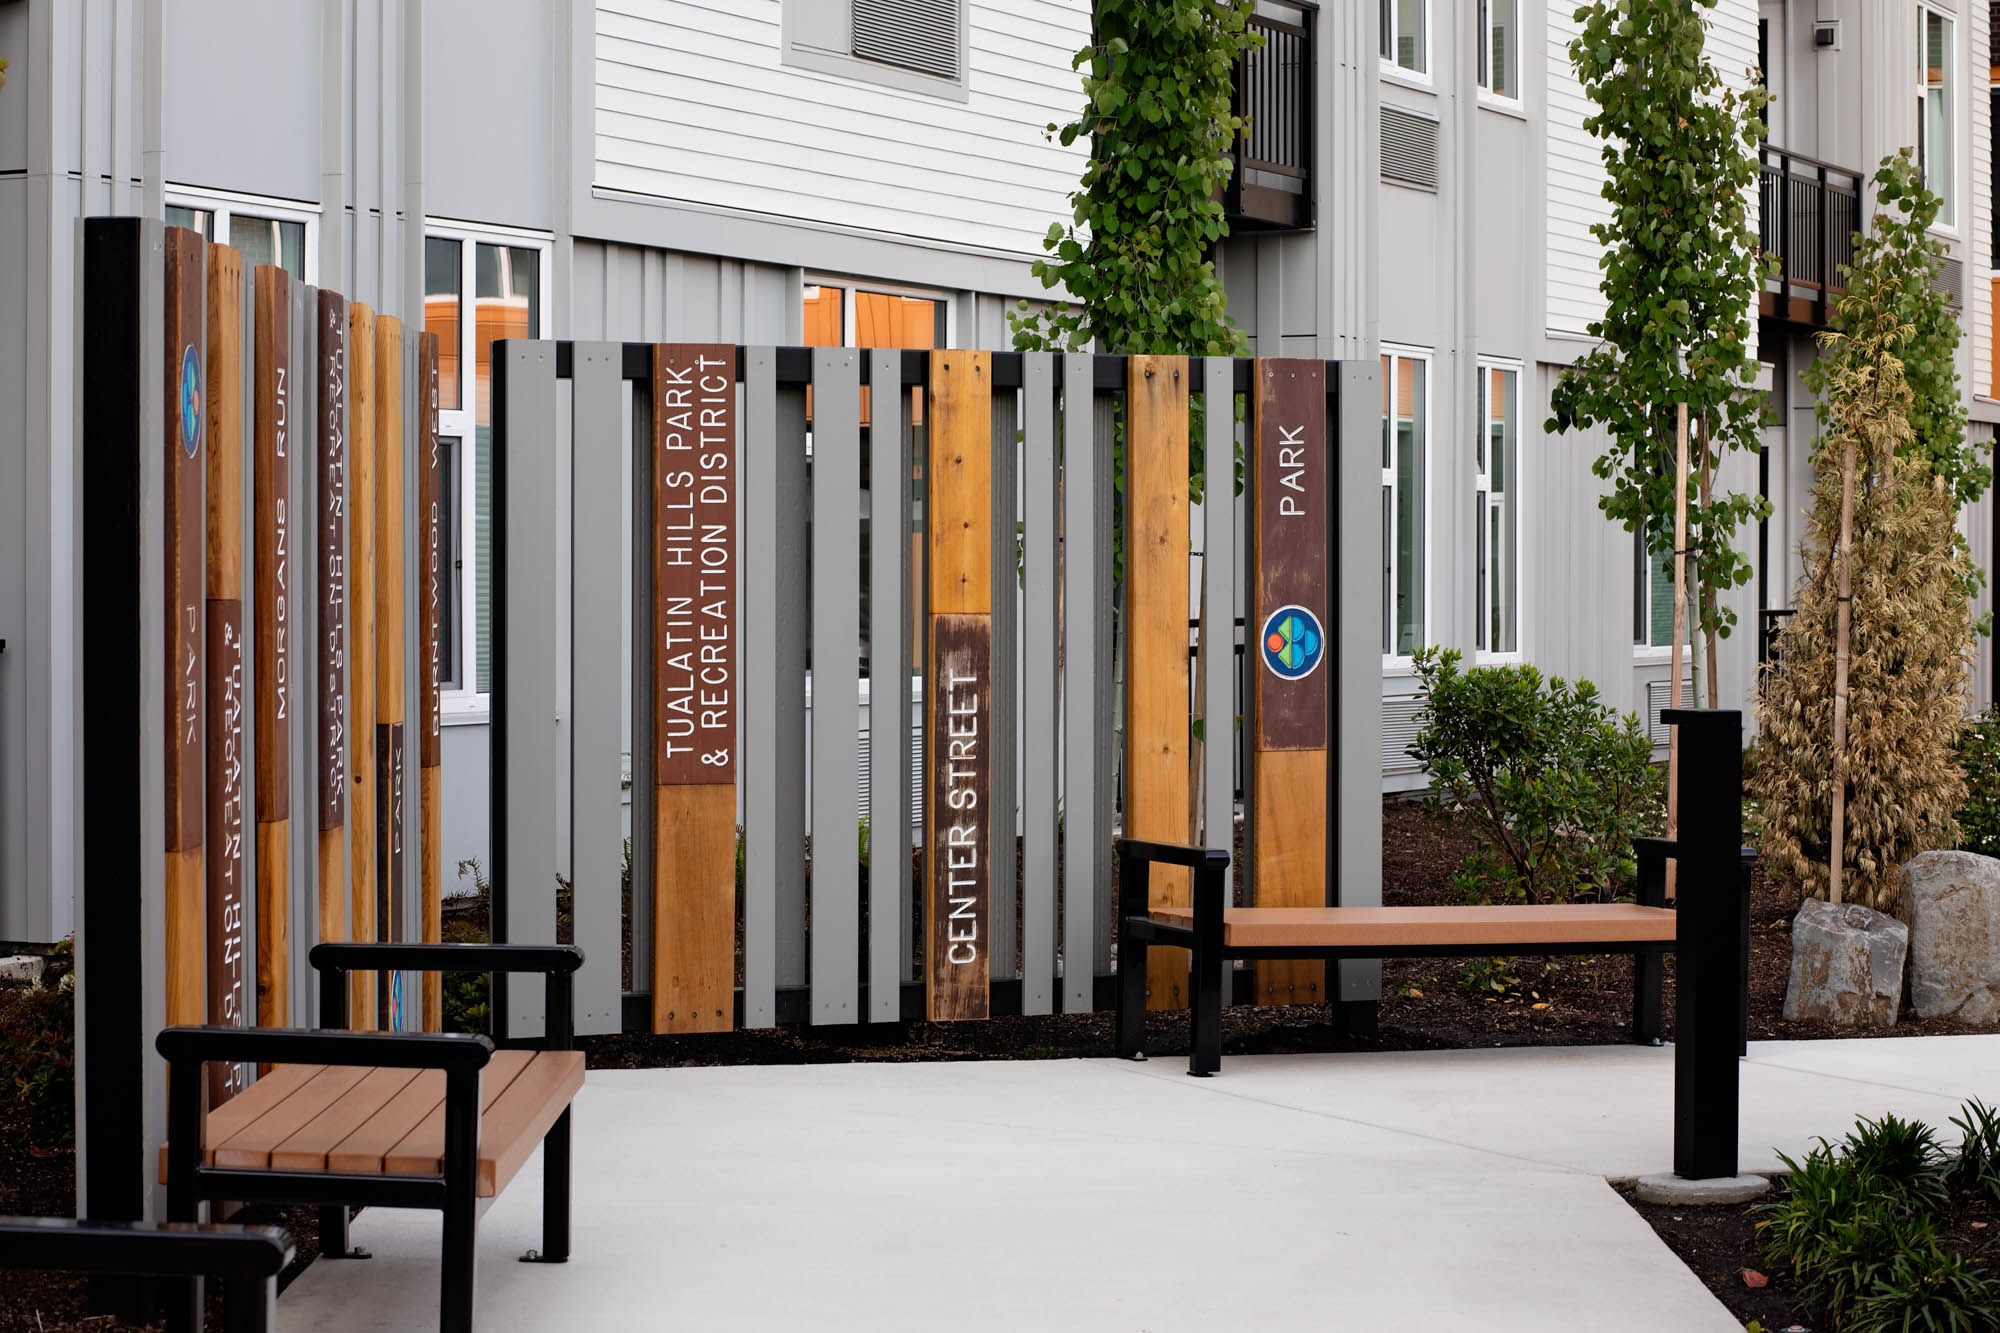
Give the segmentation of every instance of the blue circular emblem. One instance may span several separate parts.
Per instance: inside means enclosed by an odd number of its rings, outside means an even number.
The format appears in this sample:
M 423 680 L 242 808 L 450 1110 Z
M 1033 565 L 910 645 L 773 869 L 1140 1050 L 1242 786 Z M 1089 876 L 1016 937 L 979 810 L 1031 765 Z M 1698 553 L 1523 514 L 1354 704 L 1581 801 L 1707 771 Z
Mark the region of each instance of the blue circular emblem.
M 184 449 L 189 459 L 196 456 L 200 442 L 202 412 L 203 408 L 200 365 L 194 345 L 190 344 L 184 350 L 180 381 L 180 423 Z
M 1309 676 L 1320 663 L 1324 655 L 1325 639 L 1320 620 L 1310 611 L 1295 604 L 1278 608 L 1266 619 L 1261 636 L 1261 655 L 1267 669 L 1283 680 L 1298 680 Z

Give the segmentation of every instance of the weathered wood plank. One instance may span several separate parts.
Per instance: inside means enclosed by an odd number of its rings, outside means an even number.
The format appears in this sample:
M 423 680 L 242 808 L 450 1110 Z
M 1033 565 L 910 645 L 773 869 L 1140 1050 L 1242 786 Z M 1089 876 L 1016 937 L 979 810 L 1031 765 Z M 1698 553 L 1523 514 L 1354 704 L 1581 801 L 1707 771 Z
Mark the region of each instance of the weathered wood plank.
M 652 1017 L 655 1032 L 725 1031 L 734 1025 L 736 757 L 738 703 L 736 514 L 739 477 L 733 347 L 717 344 L 661 344 L 652 349 L 652 702 L 655 803 Z
M 266 264 L 255 271 L 254 428 L 254 554 L 255 810 L 257 829 L 256 920 L 257 924 L 256 1019 L 258 1026 L 290 1026 L 291 907 L 290 842 L 292 692 L 291 435 L 291 293 L 288 273 Z
M 375 522 L 376 335 L 373 309 L 359 302 L 348 307 L 347 574 L 349 582 L 348 612 L 347 771 L 348 775 L 349 897 L 351 939 L 377 941 L 375 877 L 376 843 L 375 760 Z M 375 974 L 356 972 L 351 977 L 350 1020 L 357 1029 L 377 1026 Z
M 1125 785 L 1126 836 L 1182 843 L 1190 837 L 1188 620 L 1190 603 L 1187 469 L 1189 376 L 1185 357 L 1134 356 L 1128 360 L 1126 549 L 1128 625 Z M 1183 1008 L 1189 963 L 1185 949 L 1148 950 L 1148 1008 Z M 1186 904 L 1190 878 L 1183 868 L 1153 867 L 1149 886 L 1120 884 L 1120 912 L 1131 912 L 1142 900 L 1152 907 Z
M 164 485 L 164 591 L 166 734 L 164 740 L 168 1023 L 199 1023 L 205 1020 L 205 893 L 202 866 L 204 815 L 203 603 L 205 594 L 203 489 L 206 379 L 203 358 L 203 242 L 197 232 L 171 227 L 165 230 Z
M 351 927 L 346 880 L 348 575 L 347 570 L 347 308 L 341 294 L 324 290 L 317 293 L 315 312 L 315 459 L 316 598 L 313 661 L 315 684 L 315 809 L 318 939 L 331 942 L 348 938 Z
M 1255 364 L 1252 416 L 1254 451 L 1251 469 L 1251 560 L 1246 617 L 1257 636 L 1252 651 L 1250 847 L 1255 902 L 1258 907 L 1325 907 L 1327 900 L 1328 672 L 1321 670 L 1328 656 L 1327 477 L 1324 364 L 1317 360 L 1260 358 Z M 1260 1004 L 1322 1003 L 1327 999 L 1324 963 L 1282 960 L 1257 964 L 1257 991 Z
M 441 941 L 442 864 L 441 801 L 442 549 L 442 493 L 438 414 L 439 336 L 425 332 L 418 339 L 419 611 L 418 691 L 420 863 L 419 880 L 422 941 Z M 442 975 L 428 971 L 422 975 L 422 1028 L 427 1031 L 442 1030 Z
M 375 863 L 374 868 L 374 939 L 400 942 L 405 934 L 404 825 L 405 621 L 404 440 L 404 359 L 402 327 L 397 317 L 382 315 L 375 319 L 374 472 L 373 478 L 374 566 L 373 570 Z M 404 1025 L 403 973 L 386 973 L 377 978 L 377 1003 L 382 1027 L 400 1030 Z

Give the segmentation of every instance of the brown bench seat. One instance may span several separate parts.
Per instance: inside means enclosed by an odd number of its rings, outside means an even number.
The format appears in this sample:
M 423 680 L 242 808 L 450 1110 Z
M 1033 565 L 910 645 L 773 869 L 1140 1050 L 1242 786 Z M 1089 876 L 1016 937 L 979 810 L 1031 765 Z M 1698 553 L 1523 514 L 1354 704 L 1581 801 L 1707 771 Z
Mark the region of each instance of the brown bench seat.
M 1440 949 L 1474 948 L 1504 951 L 1561 945 L 1674 942 L 1677 916 L 1674 910 L 1623 903 L 1549 905 L 1411 907 L 1223 908 L 1223 944 L 1233 948 L 1365 949 L 1367 956 L 1383 956 L 1405 947 L 1431 954 Z M 1159 925 L 1193 931 L 1193 908 L 1154 908 L 1147 915 Z
M 438 1176 L 444 1169 L 445 1077 L 439 1070 L 301 1065 L 277 1065 L 243 1093 L 206 1115 L 203 1165 L 227 1168 L 404 1176 Z M 494 1198 L 515 1175 L 584 1084 L 584 1056 L 580 1051 L 498 1050 L 482 1072 L 480 1133 L 477 1157 L 477 1197 Z M 161 1148 L 160 1181 L 167 1183 L 167 1151 Z

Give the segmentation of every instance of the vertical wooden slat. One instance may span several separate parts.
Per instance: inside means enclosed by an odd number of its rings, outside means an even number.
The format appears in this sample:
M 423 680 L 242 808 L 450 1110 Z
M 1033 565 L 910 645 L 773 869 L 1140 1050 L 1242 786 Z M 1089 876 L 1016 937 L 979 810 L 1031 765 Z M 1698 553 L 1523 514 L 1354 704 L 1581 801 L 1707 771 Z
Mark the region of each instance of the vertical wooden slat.
M 621 960 L 621 784 L 623 773 L 621 722 L 624 688 L 621 666 L 624 535 L 621 513 L 625 500 L 621 427 L 620 344 L 580 341 L 573 345 L 571 482 L 571 593 L 569 802 L 573 940 L 584 951 L 585 963 L 575 980 L 575 1017 L 578 1033 L 616 1032 L 620 1026 Z
M 443 652 L 441 583 L 443 572 L 441 508 L 443 503 L 438 418 L 439 338 L 427 331 L 418 338 L 418 470 L 419 576 L 418 619 L 420 642 L 418 657 L 420 860 L 419 870 L 421 937 L 424 942 L 440 942 L 442 937 L 441 722 L 440 696 Z M 442 1025 L 441 973 L 425 972 L 422 978 L 422 1026 L 425 1031 L 439 1031 Z
M 1189 678 L 1187 649 L 1189 605 L 1189 516 L 1186 480 L 1188 432 L 1188 371 L 1185 357 L 1133 356 L 1128 362 L 1126 557 L 1128 626 L 1125 791 L 1125 831 L 1129 837 L 1184 843 L 1189 837 Z M 1184 949 L 1148 950 L 1148 1008 L 1184 1007 L 1188 961 Z M 1140 886 L 1120 884 L 1120 912 L 1131 913 L 1141 906 L 1186 906 L 1189 874 L 1182 868 L 1154 867 L 1142 900 Z
M 377 941 L 375 874 L 376 855 L 375 744 L 375 510 L 377 345 L 374 313 L 367 305 L 356 302 L 348 307 L 347 573 L 350 591 L 348 602 L 348 668 L 349 884 L 351 939 Z M 351 977 L 350 1018 L 356 1029 L 377 1027 L 377 983 L 373 973 L 356 973 Z
M 374 469 L 373 483 L 374 559 L 374 704 L 373 749 L 375 802 L 375 938 L 388 941 L 403 940 L 405 915 L 404 816 L 405 627 L 404 428 L 404 348 L 400 321 L 391 315 L 376 318 Z M 404 973 L 393 972 L 378 977 L 377 1002 L 383 1028 L 405 1027 Z
M 1208 356 L 1201 366 L 1208 482 L 1204 494 L 1203 581 L 1206 612 L 1199 643 L 1204 665 L 1204 697 L 1196 702 L 1203 716 L 1202 839 L 1204 846 L 1233 851 L 1237 735 L 1235 695 L 1238 667 L 1234 651 L 1236 592 L 1240 584 L 1234 474 L 1235 438 L 1233 359 Z M 1234 902 L 1235 872 L 1233 865 L 1224 879 L 1225 902 Z M 1233 971 L 1233 963 L 1222 965 L 1226 984 Z M 1230 1003 L 1232 991 L 1224 984 L 1224 1004 Z
M 1095 699 L 1100 665 L 1109 665 L 1100 653 L 1099 609 L 1109 572 L 1097 559 L 1100 494 L 1110 486 L 1097 461 L 1092 360 L 1087 352 L 1063 355 L 1062 475 L 1063 533 L 1062 551 L 1063 651 L 1062 659 L 1064 808 L 1062 934 L 1064 1013 L 1086 1012 L 1093 1008 L 1098 933 L 1107 924 L 1096 915 L 1095 877 L 1108 827 L 1099 825 L 1097 795 L 1103 783 L 1096 740 L 1103 721 Z
M 1250 716 L 1252 809 L 1249 852 L 1258 907 L 1326 905 L 1328 692 L 1322 670 L 1332 650 L 1328 642 L 1325 373 L 1320 361 L 1261 358 L 1255 362 L 1250 516 L 1253 538 L 1245 621 L 1255 629 Z M 1324 963 L 1277 961 L 1257 965 L 1259 1003 L 1322 1003 L 1326 1000 Z
M 929 606 L 929 649 L 925 692 L 926 728 L 927 1006 L 931 1021 L 985 1018 L 989 1012 L 992 859 L 996 840 L 989 777 L 995 738 L 992 732 L 992 393 L 990 353 L 952 349 L 931 353 L 926 518 Z
M 1054 361 L 1052 353 L 1024 354 L 1024 437 L 1020 460 L 1025 496 L 1022 506 L 1025 548 L 1021 697 L 1024 744 L 1020 788 L 1024 815 L 1022 905 L 1023 1013 L 1053 1013 L 1056 945 L 1057 836 L 1060 720 L 1058 701 L 1059 635 L 1058 563 L 1059 491 L 1057 484 Z
M 257 1025 L 285 1027 L 291 1024 L 290 832 L 292 694 L 293 580 L 290 478 L 291 456 L 291 296 L 289 274 L 268 264 L 255 269 L 254 642 L 255 669 L 257 873 Z
M 205 417 L 203 243 L 197 232 L 170 227 L 165 231 L 165 450 L 164 574 L 166 698 L 165 796 L 167 1021 L 172 1024 L 202 1023 L 206 1015 L 203 749 L 205 736 L 203 690 L 205 569 L 203 497 Z
M 900 1019 L 900 981 L 909 961 L 910 874 L 911 688 L 909 577 L 911 459 L 903 424 L 909 395 L 901 383 L 901 357 L 896 351 L 870 352 L 870 377 L 876 411 L 870 431 L 870 758 L 869 808 L 871 853 L 869 866 L 868 1021 L 888 1022 Z
M 302 428 L 291 432 L 288 462 L 290 542 L 288 615 L 291 647 L 288 691 L 290 850 L 288 865 L 291 935 L 289 985 L 295 1024 L 316 1024 L 316 988 L 309 964 L 309 945 L 316 942 L 319 907 L 317 803 L 318 723 L 317 657 L 318 625 L 317 533 L 320 515 L 317 489 L 318 355 L 318 290 L 309 284 L 293 283 L 289 299 L 288 418 Z
M 315 791 L 317 848 L 318 938 L 324 942 L 350 939 L 351 921 L 347 880 L 348 698 L 347 397 L 347 305 L 339 292 L 319 291 L 316 302 L 315 523 L 316 584 L 314 665 L 316 702 Z
M 556 757 L 563 753 L 557 721 L 559 672 L 556 636 L 550 632 L 558 616 L 558 517 L 551 504 L 559 493 L 555 346 L 545 342 L 511 341 L 495 346 L 495 392 L 504 404 L 504 427 L 497 417 L 493 444 L 494 514 L 493 749 L 492 812 L 496 938 L 511 943 L 553 943 L 556 937 L 560 777 Z M 522 976 L 496 986 L 498 1031 L 511 1039 L 541 1035 L 544 989 L 535 978 Z
M 244 432 L 243 299 L 241 255 L 225 245 L 207 246 L 206 386 L 203 397 L 207 418 L 205 473 L 205 861 L 208 1022 L 242 1027 L 253 1007 L 244 975 L 248 947 L 244 871 L 244 674 L 243 611 L 244 572 L 243 493 Z M 247 1068 L 233 1063 L 209 1066 L 211 1102 L 219 1102 L 239 1092 L 247 1083 Z
M 655 1032 L 727 1031 L 732 1027 L 736 915 L 734 893 L 738 662 L 736 513 L 738 500 L 734 347 L 717 344 L 673 344 L 653 348 L 651 457 L 652 527 L 644 549 L 652 568 L 652 596 L 644 626 L 652 641 L 651 716 L 654 720 L 650 770 L 654 785 L 652 1017 Z M 616 360 L 607 371 L 615 391 Z M 616 635 L 615 615 L 606 628 Z
M 856 782 L 859 693 L 856 652 L 859 634 L 859 353 L 848 348 L 819 348 L 813 352 L 814 421 L 812 475 L 812 824 L 811 1021 L 817 1024 L 858 1022 L 859 908 Z

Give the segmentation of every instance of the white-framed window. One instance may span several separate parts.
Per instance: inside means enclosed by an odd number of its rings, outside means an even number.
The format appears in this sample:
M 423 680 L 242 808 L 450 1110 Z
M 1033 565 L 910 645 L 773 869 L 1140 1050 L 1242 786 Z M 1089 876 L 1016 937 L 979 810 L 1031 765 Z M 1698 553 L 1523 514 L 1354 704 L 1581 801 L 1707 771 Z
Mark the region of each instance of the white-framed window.
M 1954 61 L 1955 35 L 1953 20 L 1928 4 L 1917 5 L 1918 62 L 1917 67 L 1917 139 L 1919 159 L 1926 184 L 1942 200 L 1937 223 L 1945 228 L 1955 226 L 1955 169 L 1957 72 Z
M 1634 644 L 1638 651 L 1670 649 L 1673 643 L 1674 595 L 1672 535 L 1670 530 L 1649 525 L 1635 536 L 1634 591 Z M 1693 594 L 1690 586 L 1686 630 L 1688 643 L 1694 643 L 1697 614 Z
M 1478 432 L 1475 445 L 1476 649 L 1481 655 L 1502 656 L 1518 653 L 1519 616 L 1518 521 L 1519 506 L 1519 366 L 1514 364 L 1481 360 L 1478 365 Z
M 206 241 L 227 243 L 242 253 L 247 273 L 259 265 L 272 264 L 284 269 L 296 282 L 315 283 L 319 213 L 316 206 L 264 197 L 190 187 L 171 187 L 165 191 L 164 222 L 198 231 Z
M 484 714 L 491 684 L 491 535 L 492 343 L 499 339 L 548 337 L 552 294 L 551 241 L 545 234 L 471 227 L 429 219 L 426 224 L 424 329 L 439 336 L 439 418 L 441 521 L 440 545 L 444 564 L 440 613 L 443 634 L 442 709 L 446 717 Z
M 969 100 L 967 73 L 968 0 L 784 0 L 782 11 L 782 61 L 787 65 L 902 90 L 962 101 Z
M 1430 353 L 1422 348 L 1385 348 L 1381 357 L 1383 392 L 1382 496 L 1384 544 L 1383 585 L 1384 607 L 1384 655 L 1390 664 L 1408 660 L 1426 641 L 1428 570 L 1429 377 Z
M 1379 0 L 1380 55 L 1383 62 L 1396 69 L 1425 79 L 1429 78 L 1431 62 L 1430 39 L 1430 0 Z
M 1517 101 L 1521 97 L 1519 48 L 1521 32 L 1519 0 L 1477 0 L 1477 35 L 1479 43 L 1478 74 L 1479 86 L 1492 97 Z

